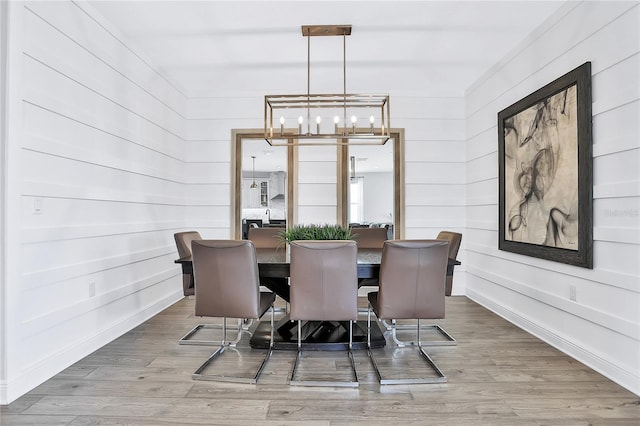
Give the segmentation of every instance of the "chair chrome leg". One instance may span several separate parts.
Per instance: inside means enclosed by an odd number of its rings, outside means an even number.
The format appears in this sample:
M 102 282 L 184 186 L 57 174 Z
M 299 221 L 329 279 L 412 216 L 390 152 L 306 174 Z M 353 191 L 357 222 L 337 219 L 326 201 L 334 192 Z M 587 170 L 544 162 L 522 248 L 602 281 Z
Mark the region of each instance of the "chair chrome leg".
M 371 313 L 372 309 L 371 304 L 368 304 L 367 317 L 367 349 L 369 350 L 371 347 Z
M 246 331 L 247 330 L 253 325 L 254 320 L 252 319 L 243 319 L 242 322 L 242 329 Z
M 181 345 L 201 345 L 210 346 L 218 342 L 214 340 L 197 340 L 193 339 L 194 335 L 199 331 L 203 329 L 215 329 L 217 330 L 222 329 L 222 326 L 217 324 L 198 324 L 180 339 L 179 339 L 178 343 Z
M 203 374 L 203 372 L 209 364 L 210 364 L 224 352 L 227 347 L 231 347 L 240 340 L 239 337 L 236 341 L 228 342 L 226 340 L 226 334 L 227 330 L 226 323 L 226 318 L 223 318 L 223 322 L 222 326 L 223 332 L 222 341 L 219 348 L 192 374 L 192 379 L 197 380 L 205 380 L 253 384 L 257 383 L 258 379 L 271 356 L 273 352 L 274 324 L 274 314 L 272 308 L 272 314 L 270 320 L 271 328 L 270 341 L 270 345 L 257 370 L 252 377 L 241 377 L 224 375 L 215 375 Z M 246 331 L 239 329 L 238 332 L 239 336 Z
M 445 338 L 447 340 L 438 340 L 422 342 L 422 346 L 453 346 L 457 345 L 457 341 L 443 328 L 437 324 L 430 324 L 425 326 L 421 326 L 422 329 L 428 328 L 432 328 Z M 410 341 L 402 341 L 397 338 L 396 330 L 408 330 L 415 329 L 416 325 L 404 325 L 400 326 L 395 324 L 395 320 L 390 324 L 384 320 L 380 320 L 391 333 L 392 340 L 400 347 L 404 347 L 408 345 L 416 345 L 416 342 Z
M 301 321 L 298 319 L 298 348 L 296 356 L 289 381 L 289 384 L 293 386 L 318 386 L 341 387 L 358 387 L 359 385 L 355 363 L 352 351 L 352 343 L 353 339 L 352 332 L 352 320 L 349 320 L 349 333 L 348 354 L 352 371 L 354 376 L 354 380 L 345 381 L 331 380 L 300 380 L 296 379 L 296 375 L 302 355 L 301 338 Z
M 200 380 L 202 377 L 202 371 L 212 362 L 220 355 L 225 351 L 225 347 L 226 346 L 222 345 L 192 374 L 192 378 L 196 380 Z
M 435 373 L 437 377 L 423 377 L 417 378 L 395 379 L 383 376 L 372 350 L 368 346 L 368 355 L 371 361 L 379 381 L 380 385 L 403 384 L 420 384 L 443 383 L 447 383 L 447 378 L 432 359 L 423 348 L 420 339 L 420 322 L 418 319 L 417 330 L 417 342 L 418 350 L 421 356 L 428 364 Z M 391 335 L 395 338 L 395 333 Z M 368 334 L 371 332 L 368 328 Z M 391 332 L 395 332 L 394 328 Z M 411 344 L 415 344 L 412 341 Z
M 456 346 L 457 342 L 454 337 L 449 334 L 444 328 L 437 324 L 430 324 L 422 327 L 424 328 L 433 328 L 443 336 L 447 339 L 444 341 L 427 341 L 420 344 L 423 346 Z

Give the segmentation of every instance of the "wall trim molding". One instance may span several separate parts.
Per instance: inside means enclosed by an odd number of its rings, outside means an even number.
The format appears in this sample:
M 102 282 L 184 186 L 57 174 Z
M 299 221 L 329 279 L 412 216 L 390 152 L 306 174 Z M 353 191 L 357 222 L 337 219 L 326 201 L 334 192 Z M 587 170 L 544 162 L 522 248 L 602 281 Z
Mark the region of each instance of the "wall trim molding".
M 577 268 L 570 265 L 563 265 L 548 261 L 527 256 L 499 251 L 496 247 L 470 243 L 465 244 L 465 250 L 470 253 L 493 257 L 502 261 L 534 267 L 552 273 L 574 277 L 630 291 L 638 292 L 638 277 L 633 275 L 620 273 L 612 270 L 600 269 L 594 269 L 590 270 L 582 268 Z M 486 229 L 489 231 L 495 232 L 495 229 Z
M 65 305 L 59 306 L 52 310 L 38 315 L 34 317 L 28 317 L 24 318 L 21 330 L 21 335 L 25 337 L 29 337 L 62 324 L 72 321 L 83 315 L 94 312 L 103 307 L 143 291 L 149 288 L 163 283 L 181 276 L 180 272 L 174 268 L 170 268 L 136 281 L 127 283 L 107 292 L 97 295 L 94 297 Z M 176 278 L 175 283 L 179 282 Z M 175 288 L 179 288 L 176 284 Z
M 71 345 L 52 355 L 44 358 L 39 362 L 22 371 L 20 375 L 14 377 L 4 383 L 0 383 L 0 405 L 6 405 L 33 389 L 37 386 L 108 343 L 119 337 L 180 300 L 184 297 L 180 289 L 159 300 L 154 303 L 143 308 L 132 315 L 89 337 L 84 340 Z
M 25 273 L 22 276 L 22 285 L 27 291 L 54 282 L 70 279 L 95 273 L 109 269 L 121 267 L 159 257 L 172 255 L 175 256 L 176 250 L 174 245 L 166 245 L 166 246 L 108 257 L 101 258 L 76 264 L 64 265 L 58 267 Z M 179 271 L 179 265 L 174 266 L 175 271 Z
M 636 339 L 640 332 L 640 325 L 636 322 L 612 315 L 583 304 L 577 303 L 552 293 L 535 288 L 521 281 L 514 280 L 504 276 L 488 272 L 482 269 L 471 266 L 467 266 L 467 272 L 472 275 L 495 285 L 502 287 L 507 290 L 515 292 L 536 302 L 550 306 L 563 312 L 574 316 L 580 318 L 585 321 L 593 322 L 603 327 L 632 339 Z
M 640 396 L 640 377 L 632 373 L 617 366 L 609 361 L 594 353 L 587 351 L 570 341 L 546 329 L 539 326 L 527 318 L 485 296 L 471 288 L 466 287 L 466 296 L 470 299 L 486 308 L 527 332 L 539 338 L 552 346 L 605 376 L 623 387 Z
M 6 209 L 8 205 L 6 198 L 6 187 L 8 183 L 6 148 L 8 141 L 7 123 L 8 117 L 6 92 L 6 84 L 8 68 L 8 17 L 9 7 L 7 2 L 0 2 L 0 94 L 0 149 L 0 401 L 4 400 L 7 390 L 5 380 L 7 373 L 7 325 L 8 321 L 7 314 L 7 278 L 5 274 L 5 267 L 7 263 L 6 236 Z

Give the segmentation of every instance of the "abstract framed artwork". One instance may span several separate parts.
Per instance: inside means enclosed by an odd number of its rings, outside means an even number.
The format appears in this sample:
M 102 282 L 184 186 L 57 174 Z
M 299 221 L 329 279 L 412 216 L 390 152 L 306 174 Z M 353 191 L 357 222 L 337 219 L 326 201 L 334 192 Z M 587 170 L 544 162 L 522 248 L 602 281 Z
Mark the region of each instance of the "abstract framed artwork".
M 499 148 L 498 152 L 499 174 L 499 249 L 558 262 L 589 268 L 593 268 L 592 164 L 591 63 L 587 62 L 503 110 L 498 113 Z

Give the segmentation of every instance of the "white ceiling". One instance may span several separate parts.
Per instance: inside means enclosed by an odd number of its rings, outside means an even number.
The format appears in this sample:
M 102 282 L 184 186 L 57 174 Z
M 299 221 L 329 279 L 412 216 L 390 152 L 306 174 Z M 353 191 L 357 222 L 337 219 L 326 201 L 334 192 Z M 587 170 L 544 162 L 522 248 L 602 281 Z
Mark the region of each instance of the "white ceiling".
M 446 97 L 463 96 L 466 89 L 562 5 L 564 1 L 291 1 L 114 1 L 90 0 L 86 1 L 114 26 L 130 45 L 188 97 L 225 96 L 262 96 L 266 94 L 307 93 L 307 38 L 301 35 L 301 25 L 321 25 L 352 24 L 352 35 L 346 38 L 346 57 L 347 93 L 386 93 L 390 95 Z M 341 37 L 312 37 L 311 42 L 311 93 L 343 93 L 343 49 Z M 256 170 L 274 170 L 274 163 L 286 164 L 284 148 L 270 148 L 264 143 L 254 147 L 245 146 L 244 170 L 250 168 L 250 155 L 256 155 Z M 391 170 L 391 156 L 382 149 L 367 149 L 362 153 L 355 153 L 358 172 Z
M 301 35 L 301 25 L 332 24 L 352 24 L 353 32 L 347 39 L 347 91 L 352 93 L 427 94 L 431 96 L 461 96 L 470 85 L 564 3 L 560 1 L 291 1 L 100 1 L 88 0 L 90 4 L 125 36 L 129 44 L 139 51 L 162 73 L 189 97 L 286 93 L 307 93 L 307 39 Z M 313 37 L 311 47 L 311 92 L 342 92 L 342 41 L 340 37 Z

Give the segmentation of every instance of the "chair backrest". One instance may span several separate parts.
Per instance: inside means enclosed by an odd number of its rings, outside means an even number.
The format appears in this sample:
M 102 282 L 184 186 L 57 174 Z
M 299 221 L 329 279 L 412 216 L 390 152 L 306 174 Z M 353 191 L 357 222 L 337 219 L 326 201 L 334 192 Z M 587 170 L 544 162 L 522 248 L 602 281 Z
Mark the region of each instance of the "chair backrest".
M 445 240 L 449 242 L 449 248 L 448 257 L 452 259 L 456 259 L 459 249 L 461 244 L 462 234 L 454 232 L 448 231 L 441 231 L 435 239 L 441 240 Z
M 277 248 L 283 244 L 279 237 L 280 233 L 285 230 L 285 228 L 273 227 L 266 227 L 264 228 L 249 228 L 248 233 L 248 239 L 252 241 L 256 248 Z
M 333 320 L 337 321 L 356 320 L 358 315 L 357 302 L 358 283 L 357 276 L 357 244 L 352 240 L 332 240 L 314 241 L 294 241 L 290 243 L 290 319 L 295 320 Z
M 174 233 L 174 237 L 176 244 L 179 258 L 182 258 L 191 256 L 191 242 L 194 240 L 200 240 L 202 239 L 199 233 L 195 231 L 187 231 L 187 232 Z M 183 273 L 183 292 L 184 296 L 190 296 L 195 294 L 193 276 L 189 273 Z
M 247 240 L 194 240 L 192 244 L 195 285 L 195 316 L 246 318 L 259 318 L 260 288 L 258 266 L 253 243 Z
M 448 242 L 440 240 L 391 240 L 386 242 L 383 248 L 379 278 L 378 315 L 380 319 L 427 319 L 444 318 L 445 302 L 445 279 L 448 260 Z
M 191 242 L 195 240 L 202 240 L 202 239 L 199 233 L 195 231 L 189 231 L 185 232 L 174 233 L 174 237 L 177 247 L 179 258 L 189 257 L 192 254 L 191 249 Z
M 353 238 L 357 243 L 359 248 L 366 249 L 382 249 L 385 241 L 388 239 L 387 228 L 355 228 L 352 230 Z

